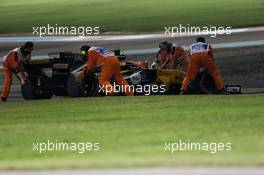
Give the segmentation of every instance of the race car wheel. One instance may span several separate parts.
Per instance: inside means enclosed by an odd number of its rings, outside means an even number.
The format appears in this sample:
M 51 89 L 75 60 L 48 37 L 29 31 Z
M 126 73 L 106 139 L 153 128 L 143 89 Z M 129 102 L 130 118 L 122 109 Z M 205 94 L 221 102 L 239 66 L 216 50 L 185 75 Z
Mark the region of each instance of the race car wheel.
M 23 85 L 21 85 L 21 90 L 22 96 L 25 100 L 29 100 L 36 99 L 36 98 L 34 94 L 34 90 L 30 81 L 31 80 L 27 80 L 25 84 Z
M 207 70 L 203 70 L 205 71 L 200 72 L 196 77 L 190 84 L 188 91 L 189 94 L 212 94 L 216 92 L 216 88 L 215 83 L 213 77 L 209 74 Z
M 21 90 L 22 96 L 25 100 L 44 99 L 50 99 L 53 95 L 52 91 L 48 89 L 37 89 L 33 88 L 32 84 L 30 80 L 27 80 L 25 84 L 21 86 Z
M 51 98 L 53 95 L 52 91 L 48 89 L 38 89 L 40 90 L 35 90 L 34 94 L 35 92 L 35 99 L 51 99 Z
M 83 96 L 95 96 L 99 95 L 98 92 L 99 85 L 99 81 L 97 77 L 93 74 L 92 74 L 85 76 L 82 81 L 81 81 L 79 85 L 80 85 L 81 93 L 82 91 Z
M 217 88 L 216 87 L 215 82 L 213 78 L 208 72 L 206 69 L 205 71 L 201 72 L 200 79 L 200 87 L 202 92 L 206 94 L 211 94 L 216 93 Z
M 181 90 L 181 86 L 183 85 L 179 84 L 175 83 L 176 84 L 171 84 L 168 90 L 168 94 L 171 95 L 176 95 L 180 94 Z
M 68 78 L 66 86 L 66 89 L 69 96 L 74 97 L 81 97 L 82 95 L 81 89 L 80 88 L 78 84 L 78 82 L 76 82 L 74 75 L 71 74 Z

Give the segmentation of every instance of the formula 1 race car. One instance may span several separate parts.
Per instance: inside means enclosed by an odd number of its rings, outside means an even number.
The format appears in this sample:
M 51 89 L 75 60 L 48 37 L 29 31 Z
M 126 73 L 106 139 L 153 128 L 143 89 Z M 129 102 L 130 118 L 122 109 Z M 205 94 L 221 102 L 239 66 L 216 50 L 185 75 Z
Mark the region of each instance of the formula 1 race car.
M 184 72 L 175 70 L 158 71 L 152 69 L 148 69 L 146 62 L 135 62 L 128 61 L 123 63 L 121 67 L 121 72 L 124 78 L 128 83 L 130 87 L 133 87 L 135 95 L 168 94 L 179 94 L 182 81 L 184 77 Z M 83 75 L 83 71 L 84 66 L 76 70 L 71 74 L 67 83 L 67 87 L 69 95 L 73 97 L 90 96 L 102 96 L 106 94 L 104 92 L 100 92 L 100 88 L 98 79 L 100 75 L 100 69 L 95 70 L 92 74 L 85 76 Z M 115 81 L 111 81 L 112 84 L 115 84 Z M 116 94 L 122 95 L 122 93 L 120 92 Z M 155 88 L 157 90 L 151 90 Z
M 100 75 L 100 69 L 95 69 L 93 74 L 86 76 L 80 76 L 87 60 L 86 56 L 78 53 L 66 52 L 61 52 L 59 53 L 49 54 L 49 58 L 40 60 L 32 60 L 24 64 L 25 71 L 28 75 L 28 78 L 25 84 L 21 86 L 22 95 L 24 99 L 50 99 L 53 95 L 58 96 L 84 97 L 91 96 L 100 96 L 105 95 L 99 92 L 99 83 L 98 78 Z M 148 62 L 143 62 L 125 61 L 125 55 L 115 52 L 116 54 L 122 62 L 121 70 L 122 74 L 129 84 L 135 86 L 139 86 L 139 85 L 150 88 L 153 86 L 159 86 L 163 85 L 164 87 L 163 91 L 154 92 L 154 93 L 151 92 L 146 95 L 155 94 L 180 94 L 180 89 L 185 73 L 179 70 L 157 70 L 148 68 Z M 216 89 L 214 81 L 205 69 L 199 73 L 194 81 L 190 85 L 189 92 L 193 94 L 206 94 L 215 93 Z M 144 94 L 144 92 L 138 92 L 134 94 L 137 95 Z

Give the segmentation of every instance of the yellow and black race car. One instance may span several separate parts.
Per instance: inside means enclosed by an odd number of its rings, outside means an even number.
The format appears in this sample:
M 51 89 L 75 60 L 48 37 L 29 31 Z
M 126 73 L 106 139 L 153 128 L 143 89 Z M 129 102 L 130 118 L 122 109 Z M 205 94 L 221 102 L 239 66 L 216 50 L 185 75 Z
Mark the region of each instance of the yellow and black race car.
M 24 99 L 50 99 L 53 95 L 58 96 L 84 97 L 91 96 L 102 96 L 103 94 L 98 91 L 99 86 L 98 79 L 100 75 L 100 68 L 95 69 L 93 74 L 88 76 L 82 76 L 82 71 L 86 64 L 87 59 L 86 56 L 78 53 L 66 52 L 49 54 L 49 58 L 40 60 L 33 60 L 24 64 L 25 72 L 29 75 L 25 85 L 24 84 L 21 88 L 22 95 Z M 124 77 L 130 85 L 137 86 L 145 86 L 164 85 L 165 90 L 161 92 L 159 91 L 150 94 L 179 94 L 183 79 L 184 79 L 185 73 L 179 70 L 161 70 L 151 69 L 146 62 L 125 61 L 125 55 L 120 54 L 120 52 L 116 52 L 122 63 L 121 70 Z M 190 84 L 189 91 L 190 94 L 208 94 L 215 93 L 216 89 L 214 81 L 207 71 L 204 70 L 199 73 L 194 81 Z M 237 93 L 240 93 L 240 88 L 233 90 Z M 135 95 L 140 95 L 145 93 L 136 92 Z

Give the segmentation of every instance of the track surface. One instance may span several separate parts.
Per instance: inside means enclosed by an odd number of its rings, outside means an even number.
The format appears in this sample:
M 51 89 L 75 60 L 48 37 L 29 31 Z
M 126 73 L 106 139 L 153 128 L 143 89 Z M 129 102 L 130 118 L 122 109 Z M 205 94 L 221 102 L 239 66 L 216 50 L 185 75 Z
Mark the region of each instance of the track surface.
M 97 46 L 104 47 L 111 49 L 121 48 L 127 50 L 136 50 L 153 48 L 157 48 L 160 41 L 165 39 L 171 41 L 175 42 L 181 45 L 189 45 L 194 42 L 197 36 L 189 36 L 171 37 L 167 37 L 161 34 L 154 35 L 147 35 L 150 37 L 145 37 L 146 35 L 134 35 L 112 36 L 102 36 L 102 38 L 92 39 L 94 38 L 88 38 L 69 40 L 58 41 L 53 41 L 52 38 L 46 38 L 45 42 L 43 42 L 43 38 L 35 38 L 35 50 L 33 51 L 33 55 L 46 55 L 51 52 L 68 51 L 79 51 L 80 47 L 85 44 L 93 46 Z M 208 37 L 210 36 L 205 36 L 208 41 L 213 44 L 221 43 L 225 43 L 255 41 L 264 41 L 264 27 L 259 27 L 258 30 L 249 30 L 245 32 L 232 33 L 231 35 L 218 35 L 214 38 Z M 23 44 L 27 39 L 29 37 L 23 37 L 17 40 L 18 42 L 14 42 L 9 39 L 4 37 L 0 37 L 0 57 L 2 57 L 8 53 L 8 51 Z

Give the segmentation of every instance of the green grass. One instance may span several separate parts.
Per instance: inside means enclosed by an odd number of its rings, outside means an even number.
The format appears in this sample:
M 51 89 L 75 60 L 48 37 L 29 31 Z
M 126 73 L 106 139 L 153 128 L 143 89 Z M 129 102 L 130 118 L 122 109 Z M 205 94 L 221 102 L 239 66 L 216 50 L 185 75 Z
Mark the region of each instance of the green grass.
M 101 32 L 118 31 L 133 31 L 140 32 L 163 31 L 165 26 L 178 26 L 180 23 L 185 25 L 189 24 L 195 26 L 197 25 L 202 26 L 230 26 L 235 27 L 263 25 L 264 12 L 264 1 L 262 0 L 200 0 L 148 0 L 86 0 L 37 0 L 0 0 L 0 34 L 7 33 L 12 33 L 33 32 L 32 26 L 47 26 L 48 23 L 52 25 L 58 24 L 64 26 L 100 26 Z
M 237 96 L 167 96 L 107 97 L 72 99 L 58 99 L 38 101 L 10 101 L 6 103 L 0 103 L 0 169 L 81 168 L 135 167 L 170 166 L 196 166 L 201 165 L 205 166 L 212 165 L 222 166 L 243 165 L 264 165 L 264 129 L 263 125 L 264 117 L 264 95 L 241 95 Z M 65 142 L 100 142 L 100 151 L 81 154 L 75 152 L 47 151 L 41 154 L 32 150 L 34 142 L 47 142 L 47 140 Z M 181 139 L 183 141 L 200 142 L 232 142 L 232 151 L 219 151 L 215 154 L 204 151 L 179 151 L 172 154 L 164 150 L 164 142 L 177 142 Z

